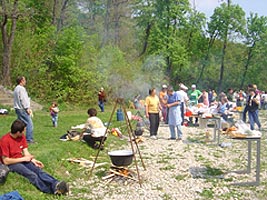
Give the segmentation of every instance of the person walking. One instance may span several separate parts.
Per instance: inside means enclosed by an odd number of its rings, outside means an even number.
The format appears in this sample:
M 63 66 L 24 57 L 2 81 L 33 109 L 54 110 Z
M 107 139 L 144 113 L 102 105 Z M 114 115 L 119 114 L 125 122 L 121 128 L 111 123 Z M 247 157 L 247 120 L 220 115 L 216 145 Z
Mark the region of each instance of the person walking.
M 177 128 L 177 134 L 178 140 L 182 140 L 182 133 L 181 126 L 182 120 L 180 106 L 181 98 L 176 91 L 175 93 L 173 87 L 169 86 L 167 91 L 168 95 L 167 106 L 169 109 L 168 117 L 168 121 L 170 132 L 171 135 L 170 140 L 176 140 L 176 133 L 175 128 Z
M 28 94 L 26 88 L 25 89 L 26 83 L 26 78 L 23 76 L 19 76 L 16 81 L 17 81 L 17 85 L 14 90 L 14 108 L 17 115 L 18 119 L 22 120 L 27 126 L 26 127 L 26 139 L 28 143 L 34 143 L 33 132 L 33 123 L 31 118 L 32 112 L 31 108 L 30 107 L 30 99 L 28 96 Z
M 100 91 L 98 93 L 98 105 L 102 113 L 103 111 L 104 113 L 104 102 L 106 102 L 106 95 L 103 87 L 101 87 Z
M 161 109 L 159 98 L 156 94 L 156 90 L 157 89 L 153 88 L 149 90 L 149 96 L 146 97 L 145 104 L 146 117 L 149 118 L 150 126 L 150 137 L 153 139 L 157 139 L 157 134 L 160 120 L 159 116 L 159 112 Z
M 261 123 L 260 123 L 258 114 L 259 110 L 260 101 L 259 97 L 256 93 L 255 89 L 254 88 L 250 88 L 249 91 L 249 95 L 247 105 L 248 114 L 249 118 L 250 128 L 252 130 L 254 130 L 254 124 L 256 123 L 260 131 L 261 127 Z

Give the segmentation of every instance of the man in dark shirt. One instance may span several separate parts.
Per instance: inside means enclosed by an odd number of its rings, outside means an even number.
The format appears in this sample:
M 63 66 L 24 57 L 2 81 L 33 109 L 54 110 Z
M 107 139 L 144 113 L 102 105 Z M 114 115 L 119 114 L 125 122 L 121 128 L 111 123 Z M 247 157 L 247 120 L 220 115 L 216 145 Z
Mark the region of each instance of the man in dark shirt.
M 256 123 L 259 129 L 261 129 L 261 126 L 258 115 L 259 109 L 260 100 L 258 95 L 256 93 L 254 88 L 250 88 L 249 91 L 249 95 L 247 103 L 247 107 L 248 113 L 250 124 L 250 129 L 253 130 L 254 130 L 254 124 Z

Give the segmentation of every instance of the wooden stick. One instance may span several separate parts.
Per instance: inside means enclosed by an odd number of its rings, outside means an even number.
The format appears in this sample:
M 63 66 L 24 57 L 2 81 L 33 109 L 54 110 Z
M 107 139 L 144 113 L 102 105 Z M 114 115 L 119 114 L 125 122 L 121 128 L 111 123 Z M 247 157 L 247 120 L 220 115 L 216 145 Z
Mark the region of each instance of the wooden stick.
M 111 178 L 115 176 L 114 172 L 113 174 L 110 174 L 104 177 L 102 177 L 102 180 L 105 180 Z
M 113 177 L 109 179 L 105 182 L 105 185 L 109 184 L 114 178 Z
M 115 104 L 109 119 L 108 124 L 106 128 L 105 134 L 100 143 L 100 147 L 103 145 L 104 141 L 107 136 L 109 127 L 111 123 L 113 116 L 117 107 L 118 101 L 118 99 Z M 95 167 L 95 165 L 99 155 L 101 149 L 99 148 L 96 155 L 94 162 L 90 171 L 89 176 L 90 178 L 92 175 L 92 173 Z
M 136 179 L 131 177 L 118 172 L 114 170 L 110 169 L 111 172 L 115 174 L 129 179 L 139 182 L 140 181 Z

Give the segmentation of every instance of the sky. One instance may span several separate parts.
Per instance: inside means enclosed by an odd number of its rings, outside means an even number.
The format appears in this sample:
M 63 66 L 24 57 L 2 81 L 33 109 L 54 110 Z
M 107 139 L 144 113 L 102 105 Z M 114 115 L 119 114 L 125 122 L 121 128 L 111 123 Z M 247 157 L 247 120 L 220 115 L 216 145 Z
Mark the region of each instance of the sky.
M 259 16 L 267 16 L 267 4 L 266 0 L 232 0 L 232 4 L 237 4 L 241 6 L 246 13 L 246 14 L 248 17 L 250 12 L 257 13 L 258 13 Z M 196 9 L 206 14 L 206 17 L 209 18 L 213 13 L 214 8 L 220 5 L 221 2 L 227 2 L 227 0 L 191 0 L 190 1 L 193 6 L 193 2 L 195 1 Z

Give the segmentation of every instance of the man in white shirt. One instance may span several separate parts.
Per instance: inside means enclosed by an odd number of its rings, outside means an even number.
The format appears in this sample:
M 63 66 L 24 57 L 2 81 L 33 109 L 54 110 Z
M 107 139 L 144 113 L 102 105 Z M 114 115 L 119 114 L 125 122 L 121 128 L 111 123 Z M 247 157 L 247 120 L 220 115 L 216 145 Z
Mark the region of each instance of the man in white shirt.
M 180 106 L 181 110 L 182 124 L 180 125 L 183 125 L 184 121 L 184 115 L 186 107 L 186 104 L 189 99 L 187 94 L 186 92 L 188 89 L 185 85 L 181 83 L 180 85 L 179 83 L 179 91 L 178 89 L 177 93 L 180 97 L 181 101 L 179 102 L 181 102 Z

